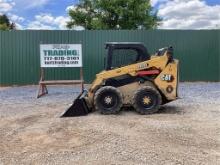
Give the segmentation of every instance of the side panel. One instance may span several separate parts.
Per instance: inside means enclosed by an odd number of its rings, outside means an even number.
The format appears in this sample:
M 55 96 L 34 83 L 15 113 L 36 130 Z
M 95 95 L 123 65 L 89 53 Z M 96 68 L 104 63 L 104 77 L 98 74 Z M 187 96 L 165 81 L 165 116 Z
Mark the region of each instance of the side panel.
M 154 86 L 151 82 L 147 81 L 148 82 L 142 83 L 136 82 L 122 86 L 118 88 L 121 92 L 123 97 L 123 104 L 126 105 L 132 105 L 134 94 L 138 89 L 145 86 L 149 86 L 154 87 Z
M 179 76 L 178 78 L 178 67 L 179 63 L 178 60 L 174 60 L 173 62 L 168 64 L 164 70 L 160 73 L 154 81 L 156 85 L 168 100 L 174 100 L 179 96 L 177 96 Z
M 134 83 L 133 83 L 126 85 L 123 86 L 118 88 L 121 92 L 123 97 L 123 104 L 125 105 L 129 105 L 133 102 L 133 98 L 135 91 L 141 87 L 142 86 L 144 85 L 137 82 Z

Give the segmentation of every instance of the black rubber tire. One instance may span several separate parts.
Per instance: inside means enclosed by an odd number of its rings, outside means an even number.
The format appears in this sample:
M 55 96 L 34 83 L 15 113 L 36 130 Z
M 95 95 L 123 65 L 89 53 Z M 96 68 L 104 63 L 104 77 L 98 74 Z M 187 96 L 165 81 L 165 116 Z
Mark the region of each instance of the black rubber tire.
M 149 86 L 144 86 L 146 87 L 139 88 L 135 93 L 133 99 L 133 106 L 137 112 L 143 115 L 146 115 L 154 113 L 158 111 L 160 106 L 162 102 L 162 100 L 161 96 L 159 92 L 156 88 Z M 151 102 L 146 105 L 144 105 L 144 100 L 143 102 L 144 97 L 150 98 L 150 100 Z
M 119 112 L 121 108 L 123 103 L 122 102 L 122 95 L 120 91 L 116 88 L 111 86 L 104 86 L 97 90 L 94 97 L 94 105 L 95 109 L 101 113 L 106 115 L 115 114 L 119 113 Z M 106 99 L 107 99 L 110 98 L 111 102 L 112 103 L 106 103 Z

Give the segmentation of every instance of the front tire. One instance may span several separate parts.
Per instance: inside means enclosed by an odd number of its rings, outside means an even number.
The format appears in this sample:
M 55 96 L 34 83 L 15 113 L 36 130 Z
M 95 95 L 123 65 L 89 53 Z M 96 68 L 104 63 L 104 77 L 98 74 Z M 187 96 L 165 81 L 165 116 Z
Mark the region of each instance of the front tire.
M 111 114 L 115 114 L 119 113 L 120 110 L 122 106 L 122 97 L 121 93 L 117 88 L 110 86 L 104 86 L 97 90 L 94 97 L 94 106 L 96 110 L 101 112 L 103 114 L 107 115 Z
M 137 90 L 134 95 L 133 100 L 133 106 L 137 112 L 143 115 L 146 115 L 154 113 L 158 111 L 160 106 L 162 102 L 162 99 L 160 94 L 156 88 L 150 86 L 146 86 Z

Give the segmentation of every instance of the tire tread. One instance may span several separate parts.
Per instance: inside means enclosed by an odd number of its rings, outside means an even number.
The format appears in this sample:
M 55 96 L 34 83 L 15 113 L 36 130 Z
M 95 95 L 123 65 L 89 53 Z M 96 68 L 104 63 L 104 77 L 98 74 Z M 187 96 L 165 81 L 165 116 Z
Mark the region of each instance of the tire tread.
M 123 104 L 122 103 L 122 95 L 120 91 L 118 91 L 120 90 L 112 86 L 105 86 L 100 88 L 96 91 L 94 98 L 94 105 L 95 109 L 101 113 L 102 114 L 106 115 L 115 114 L 119 113 Z M 100 95 L 103 91 L 107 91 L 105 90 L 110 90 L 115 92 L 119 97 L 118 103 L 119 101 L 117 108 L 110 110 L 107 111 L 103 109 L 100 109 L 98 101 L 99 94 Z
M 133 99 L 131 100 L 133 100 L 132 104 L 135 109 L 139 114 L 143 115 L 147 115 L 152 114 L 158 111 L 160 106 L 162 102 L 162 98 L 158 90 L 155 88 L 151 86 L 145 86 L 143 87 L 142 87 L 137 90 L 136 91 L 134 94 Z M 145 110 L 141 108 L 140 107 L 137 103 L 136 100 L 137 95 L 144 90 L 150 90 L 154 92 L 155 92 L 156 96 L 157 94 L 158 100 L 158 104 L 154 108 L 149 110 Z

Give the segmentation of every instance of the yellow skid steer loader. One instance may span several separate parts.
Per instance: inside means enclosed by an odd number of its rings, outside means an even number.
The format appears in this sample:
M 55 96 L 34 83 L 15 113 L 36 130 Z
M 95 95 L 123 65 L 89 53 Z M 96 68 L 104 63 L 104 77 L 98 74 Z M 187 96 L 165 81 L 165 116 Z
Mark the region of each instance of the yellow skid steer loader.
M 160 48 L 155 54 L 150 56 L 142 43 L 137 43 L 111 42 L 105 44 L 108 51 L 107 57 L 105 61 L 105 70 L 97 74 L 96 77 L 88 91 L 84 90 L 74 101 L 72 105 L 62 116 L 63 117 L 81 116 L 96 110 L 104 114 L 118 114 L 123 106 L 131 106 L 139 113 L 143 115 L 150 114 L 157 112 L 160 106 L 178 98 L 178 60 L 173 58 L 173 47 Z

